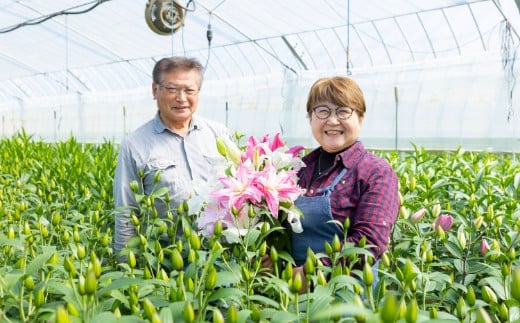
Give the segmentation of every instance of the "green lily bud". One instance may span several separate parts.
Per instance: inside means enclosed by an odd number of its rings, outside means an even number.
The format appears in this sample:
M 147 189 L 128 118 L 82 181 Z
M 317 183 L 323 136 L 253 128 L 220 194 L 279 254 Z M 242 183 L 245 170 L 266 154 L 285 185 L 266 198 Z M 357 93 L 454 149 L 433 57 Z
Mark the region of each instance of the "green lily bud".
M 154 177 L 153 181 L 154 185 L 158 183 L 159 183 L 159 182 L 161 178 L 161 173 L 160 171 L 156 171 L 154 175 Z
M 217 280 L 217 271 L 216 269 L 213 265 L 209 267 L 207 275 L 205 282 L 205 286 L 206 290 L 211 290 L 215 287 Z
M 509 310 L 508 306 L 504 303 L 502 302 L 499 306 L 499 311 L 498 311 L 501 323 L 502 322 L 509 322 Z
M 306 275 L 310 275 L 314 274 L 315 269 L 314 262 L 313 262 L 311 257 L 307 257 L 304 266 L 304 271 Z
M 406 322 L 409 323 L 414 323 L 417 321 L 418 313 L 418 307 L 417 300 L 414 298 L 412 298 L 408 304 L 407 307 L 405 317 Z
M 223 157 L 227 157 L 227 149 L 223 139 L 221 137 L 219 137 L 217 138 L 216 139 L 217 150 Z
M 86 251 L 84 246 L 81 244 L 80 243 L 77 247 L 77 257 L 80 261 L 81 260 L 85 259 L 86 255 Z
M 333 250 L 331 244 L 327 241 L 325 241 L 324 245 L 324 249 L 326 253 L 329 257 L 332 256 L 333 252 Z
M 302 276 L 300 272 L 296 272 L 292 278 L 292 282 L 290 285 L 291 291 L 294 293 L 298 293 L 301 291 L 303 283 L 302 280 Z
M 142 305 L 144 312 L 146 318 L 150 320 L 152 319 L 154 313 L 156 313 L 156 311 L 155 307 L 151 301 L 147 298 L 144 298 L 142 301 Z
M 36 289 L 34 292 L 34 303 L 37 308 L 38 308 L 45 304 L 45 301 L 44 288 L 43 287 Z
M 197 259 L 197 255 L 195 251 L 193 249 L 189 249 L 188 252 L 188 259 L 187 257 L 188 263 L 191 263 L 189 264 L 194 263 L 195 263 Z
M 58 305 L 55 316 L 55 323 L 70 323 L 72 322 L 67 311 L 64 307 L 63 305 Z
M 509 275 L 510 273 L 510 265 L 509 265 L 505 262 L 504 261 L 501 265 L 501 274 L 505 277 Z
M 358 246 L 362 248 L 364 248 L 366 245 L 366 236 L 362 236 L 362 237 L 359 241 Z
M 128 264 L 132 269 L 136 267 L 136 258 L 134 253 L 132 252 L 134 251 L 129 251 L 128 256 Z
M 260 322 L 261 318 L 261 314 L 257 306 L 252 302 L 251 301 L 249 308 L 249 309 L 251 312 L 250 316 L 252 321 L 255 322 Z
M 91 295 L 95 293 L 97 289 L 98 279 L 97 281 L 96 275 L 93 269 L 88 269 L 86 274 L 85 285 L 85 291 L 87 295 Z
M 162 279 L 165 282 L 169 282 L 170 280 L 170 278 L 164 269 L 163 268 L 159 271 L 158 278 L 159 276 L 161 280 Z M 192 288 L 190 291 L 193 290 Z
M 224 317 L 222 313 L 218 308 L 214 308 L 213 311 L 213 323 L 223 323 L 225 322 Z
M 372 268 L 368 262 L 365 262 L 363 269 L 362 278 L 363 276 L 363 283 L 368 287 L 370 287 L 372 285 L 374 277 L 373 276 Z
M 79 234 L 79 231 L 75 230 L 73 232 L 73 239 L 75 243 L 79 243 L 81 242 L 81 238 Z
M 511 247 L 508 252 L 508 256 L 509 260 L 514 261 L 516 258 L 516 250 L 513 248 L 515 247 Z
M 514 267 L 511 271 L 511 282 L 510 286 L 511 296 L 518 302 L 520 302 L 520 267 Z
M 277 251 L 275 247 L 273 246 L 271 246 L 270 251 L 270 257 L 273 263 L 278 261 L 279 256 Z
M 232 323 L 234 323 L 238 322 L 238 312 L 236 307 L 233 303 L 232 306 L 231 304 L 228 310 L 226 323 L 227 322 Z
M 462 250 L 464 250 L 466 247 L 466 239 L 464 231 L 461 226 L 461 229 L 458 230 L 457 235 L 457 239 Z
M 412 176 L 410 179 L 409 185 L 409 189 L 410 191 L 414 191 L 416 186 L 416 178 Z
M 136 180 L 134 180 L 129 183 L 129 186 L 131 190 L 134 194 L 138 193 L 139 189 L 139 188 L 138 184 Z
M 479 230 L 483 223 L 484 219 L 482 216 L 477 216 L 479 217 L 476 217 L 474 221 L 474 225 L 476 230 Z
M 221 219 L 218 219 L 214 226 L 213 232 L 216 237 L 220 237 L 221 233 L 222 235 L 222 230 L 223 228 Z
M 317 274 L 317 280 L 318 284 L 322 286 L 326 286 L 327 282 L 327 280 L 322 270 L 320 269 L 318 269 Z
M 143 234 L 139 234 L 140 243 L 144 250 L 146 250 L 148 243 L 147 239 L 146 238 Z
M 493 290 L 489 287 L 487 286 L 483 286 L 482 289 L 481 294 L 482 292 L 482 299 L 486 302 L 491 304 L 493 303 L 497 303 L 497 297 Z
M 406 280 L 412 279 L 411 278 L 414 273 L 413 265 L 410 259 L 407 259 L 407 260 L 404 266 L 403 271 L 404 276 Z
M 489 204 L 487 208 L 486 217 L 486 221 L 491 221 L 494 217 L 494 211 L 493 204 Z
M 438 311 L 436 307 L 432 307 L 429 312 L 429 315 L 430 319 L 437 319 L 438 317 Z
M 397 300 L 394 294 L 387 294 L 382 307 L 381 309 L 380 316 L 383 323 L 394 323 L 396 320 L 396 314 L 398 313 Z
M 80 272 L 78 279 L 78 291 L 80 295 L 84 296 L 86 294 L 85 285 L 85 277 Z
M 268 242 L 264 241 L 263 242 L 260 246 L 258 250 L 258 256 L 261 257 L 265 255 L 267 251 L 267 243 Z
M 437 235 L 440 240 L 445 240 L 446 236 L 444 231 L 442 227 L 441 226 L 437 226 L 435 229 Z
M 466 296 L 466 300 L 469 306 L 472 307 L 474 306 L 476 301 L 476 297 L 475 292 L 472 286 L 469 286 L 467 292 Z
M 344 232 L 347 232 L 350 227 L 350 219 L 348 216 L 344 221 L 343 228 Z
M 187 201 L 188 200 L 184 200 L 182 204 L 184 213 L 188 214 L 189 212 L 189 205 Z
M 26 290 L 31 291 L 35 290 L 34 289 L 35 283 L 33 278 L 32 275 L 27 275 L 24 280 L 24 285 Z
M 464 299 L 461 297 L 459 297 L 456 308 L 457 316 L 459 319 L 463 319 L 465 315 L 464 310 L 464 309 L 466 305 Z
M 193 304 L 189 301 L 186 301 L 184 305 L 182 315 L 184 319 L 184 321 L 190 323 L 194 321 L 195 317 L 195 313 L 193 308 Z
M 335 252 L 339 252 L 341 249 L 341 244 L 338 236 L 336 235 L 334 235 L 331 245 L 332 247 L 332 251 Z
M 194 231 L 190 236 L 190 245 L 193 250 L 200 250 L 201 246 L 201 242 L 199 237 Z
M 146 266 L 143 270 L 143 278 L 146 279 L 150 279 L 152 278 L 152 274 L 149 268 Z
M 501 216 L 496 216 L 495 219 L 495 223 L 496 227 L 501 227 L 503 223 L 503 217 Z
M 90 262 L 89 267 L 93 267 L 91 268 L 93 269 L 97 279 L 98 278 L 101 276 L 102 267 L 101 269 L 101 262 L 94 251 L 93 250 L 90 254 Z
M 173 266 L 175 270 L 179 271 L 183 270 L 184 266 L 183 258 L 182 258 L 181 254 L 177 248 L 173 248 L 172 251 L 172 260 Z
M 288 280 L 292 279 L 293 273 L 293 267 L 291 263 L 288 263 L 285 268 L 282 274 L 282 279 L 286 281 L 290 281 Z
M 76 269 L 70 257 L 66 256 L 64 260 L 64 267 L 67 272 L 68 272 L 71 277 L 74 277 L 76 274 Z
M 69 311 L 69 314 L 76 317 L 79 317 L 79 312 L 75 305 L 74 304 L 69 302 L 68 304 L 67 302 L 67 311 Z
M 409 211 L 405 206 L 401 205 L 399 209 L 399 218 L 404 220 L 408 219 L 410 215 L 409 216 Z
M 440 215 L 441 209 L 441 207 L 439 203 L 435 203 L 437 204 L 434 204 L 432 211 L 432 218 L 436 218 Z

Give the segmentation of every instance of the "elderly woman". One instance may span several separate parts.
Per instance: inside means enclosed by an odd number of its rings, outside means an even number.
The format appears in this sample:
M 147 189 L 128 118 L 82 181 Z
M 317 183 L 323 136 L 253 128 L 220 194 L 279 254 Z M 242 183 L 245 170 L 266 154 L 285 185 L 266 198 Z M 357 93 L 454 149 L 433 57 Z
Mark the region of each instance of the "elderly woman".
M 330 243 L 336 234 L 342 243 L 358 244 L 364 236 L 367 245 L 374 245 L 370 250 L 376 262 L 386 249 L 392 226 L 396 219 L 399 208 L 398 183 L 397 177 L 389 163 L 367 151 L 358 137 L 366 109 L 363 93 L 358 84 L 349 78 L 339 76 L 318 79 L 311 87 L 307 101 L 307 112 L 313 136 L 320 146 L 303 157 L 306 167 L 299 171 L 299 185 L 307 191 L 295 201 L 304 215 L 302 219 L 303 232 L 291 234 L 292 254 L 297 266 L 296 271 L 302 271 L 302 266 L 305 262 L 308 248 L 312 249 L 314 253 L 323 252 L 325 241 Z M 347 218 L 351 222 L 344 240 L 343 228 L 337 223 L 344 223 Z M 326 264 L 330 260 L 326 258 L 321 261 Z

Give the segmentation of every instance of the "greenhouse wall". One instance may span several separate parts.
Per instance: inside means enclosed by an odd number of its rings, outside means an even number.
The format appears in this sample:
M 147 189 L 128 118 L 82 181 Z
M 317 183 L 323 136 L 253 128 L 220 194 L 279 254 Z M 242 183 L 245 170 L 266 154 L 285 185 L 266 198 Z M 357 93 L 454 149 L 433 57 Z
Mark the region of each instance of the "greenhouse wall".
M 307 91 L 318 77 L 336 75 L 348 75 L 357 81 L 364 91 L 367 103 L 367 110 L 360 137 L 367 147 L 375 149 L 413 149 L 414 145 L 430 149 L 446 150 L 461 147 L 469 150 L 520 151 L 520 113 L 518 109 L 518 91 L 513 82 L 507 82 L 499 52 L 490 52 L 479 56 L 430 61 L 407 65 L 392 65 L 370 69 L 352 69 L 352 73 L 336 70 L 307 72 L 296 75 L 289 71 L 283 74 L 271 74 L 230 80 L 206 81 L 202 88 L 198 113 L 226 124 L 232 130 L 237 130 L 246 135 L 262 136 L 268 134 L 281 133 L 288 144 L 302 144 L 308 147 L 317 145 L 312 138 L 305 110 Z M 120 141 L 124 135 L 152 117 L 156 110 L 150 86 L 131 90 L 75 94 L 5 102 L 0 104 L 1 136 L 8 137 L 23 129 L 28 133 L 47 141 L 67 140 L 71 135 L 81 142 Z

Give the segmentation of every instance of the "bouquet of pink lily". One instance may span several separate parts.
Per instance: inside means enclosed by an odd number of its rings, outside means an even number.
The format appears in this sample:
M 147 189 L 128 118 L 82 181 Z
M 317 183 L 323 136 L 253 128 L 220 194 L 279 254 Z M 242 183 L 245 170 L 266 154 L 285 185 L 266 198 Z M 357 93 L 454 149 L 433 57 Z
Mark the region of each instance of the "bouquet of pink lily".
M 254 136 L 250 136 L 245 147 L 239 147 L 237 143 L 228 138 L 217 138 L 217 146 L 220 154 L 225 157 L 226 164 L 223 168 L 223 176 L 218 177 L 217 184 L 209 194 L 208 199 L 196 223 L 203 234 L 209 237 L 213 235 L 215 226 L 219 221 L 227 233 L 226 237 L 229 242 L 247 234 L 251 229 L 260 228 L 267 223 L 268 228 L 281 227 L 282 221 L 287 221 L 293 231 L 298 232 L 302 231 L 300 220 L 301 213 L 294 205 L 295 199 L 303 192 L 297 184 L 296 172 L 304 165 L 298 154 L 305 148 L 301 146 L 287 147 L 277 133 L 270 141 L 268 134 L 258 141 Z

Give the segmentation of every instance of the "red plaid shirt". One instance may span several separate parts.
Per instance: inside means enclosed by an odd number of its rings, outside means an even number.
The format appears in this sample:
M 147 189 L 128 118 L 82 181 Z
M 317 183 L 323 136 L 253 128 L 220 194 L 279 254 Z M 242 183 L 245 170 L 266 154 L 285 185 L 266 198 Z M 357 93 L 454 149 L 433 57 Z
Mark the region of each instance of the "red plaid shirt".
M 332 168 L 319 177 L 312 181 L 313 176 L 321 149 L 316 149 L 302 158 L 306 165 L 299 173 L 299 185 L 306 190 L 305 196 L 315 196 L 319 188 L 328 186 L 343 168 L 347 168 L 347 172 L 334 189 L 331 195 L 331 206 L 333 219 L 343 223 L 347 217 L 350 218 L 350 227 L 348 231 L 346 241 L 357 244 L 362 237 L 366 236 L 366 243 L 377 247 L 371 250 L 377 260 L 386 249 L 392 227 L 395 222 L 399 209 L 398 182 L 396 174 L 389 163 L 367 151 L 362 143 L 358 141 L 346 150 L 337 155 Z

